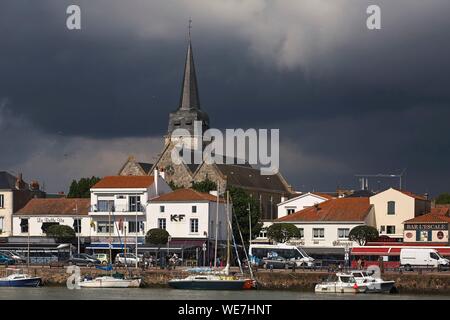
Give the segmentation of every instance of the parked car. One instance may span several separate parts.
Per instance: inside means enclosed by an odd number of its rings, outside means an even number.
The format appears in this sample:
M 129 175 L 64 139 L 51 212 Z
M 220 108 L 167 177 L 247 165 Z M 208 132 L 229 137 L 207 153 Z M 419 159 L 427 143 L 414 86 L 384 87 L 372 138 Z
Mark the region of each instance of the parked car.
M 90 266 L 102 264 L 100 260 L 90 255 L 83 253 L 80 254 L 74 254 L 68 259 L 68 263 L 70 264 L 77 265 L 81 265 Z
M 290 260 L 285 259 L 284 257 L 279 256 L 264 260 L 264 268 L 269 269 L 284 269 L 293 268 L 295 264 L 295 262 Z
M 110 255 L 101 253 L 99 254 L 94 254 L 93 256 L 101 262 L 101 264 L 105 265 L 108 264 L 109 260 L 109 256 Z
M 15 260 L 16 263 L 26 263 L 27 261 L 28 260 L 24 257 L 13 251 L 9 250 L 2 250 L 1 252 L 0 250 L 0 254 L 2 254 L 6 255 L 11 258 Z
M 124 253 L 120 253 L 116 255 L 115 262 L 116 264 L 120 265 L 135 266 L 136 264 L 136 259 L 138 262 L 138 264 L 141 264 L 143 260 L 142 257 L 143 256 L 140 256 L 136 258 L 136 255 L 131 253 L 127 253 L 126 256 Z
M 5 266 L 15 264 L 15 260 L 8 256 L 4 254 L 0 254 L 0 264 L 7 265 Z

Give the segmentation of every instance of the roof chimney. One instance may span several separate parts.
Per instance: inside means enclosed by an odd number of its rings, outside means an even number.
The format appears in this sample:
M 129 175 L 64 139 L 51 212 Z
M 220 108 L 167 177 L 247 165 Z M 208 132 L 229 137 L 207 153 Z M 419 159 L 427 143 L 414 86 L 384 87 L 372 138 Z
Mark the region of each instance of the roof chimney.
M 25 184 L 22 178 L 22 173 L 19 173 L 17 177 L 16 176 L 16 181 L 15 185 L 16 189 L 21 190 L 25 188 Z
M 154 178 L 155 194 L 157 196 L 159 196 L 158 183 L 159 176 L 159 172 L 157 168 L 155 168 L 154 173 Z
M 40 186 L 38 182 L 39 181 L 34 180 L 32 182 L 31 180 L 30 186 L 30 190 L 34 191 L 38 191 L 40 190 Z

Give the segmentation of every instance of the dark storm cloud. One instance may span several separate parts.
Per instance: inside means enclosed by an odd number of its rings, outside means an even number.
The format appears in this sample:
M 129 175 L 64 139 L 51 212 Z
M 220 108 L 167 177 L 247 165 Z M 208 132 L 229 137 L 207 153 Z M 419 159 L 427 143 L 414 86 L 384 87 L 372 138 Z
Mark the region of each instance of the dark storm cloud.
M 382 8 L 382 30 L 370 31 L 365 27 L 366 9 L 373 1 L 192 1 L 50 1 L 23 1 L 3 0 L 0 12 L 0 99 L 5 100 L 3 114 L 8 114 L 8 119 L 19 119 L 45 140 L 56 136 L 57 145 L 76 150 L 82 142 L 100 146 L 104 155 L 108 144 L 123 145 L 123 139 L 164 135 L 167 125 L 167 113 L 177 108 L 186 41 L 187 19 L 193 17 L 193 40 L 202 106 L 209 114 L 213 126 L 221 128 L 246 127 L 280 128 L 282 144 L 282 171 L 297 188 L 333 190 L 337 185 L 355 187 L 357 182 L 353 174 L 360 172 L 378 173 L 408 168 L 408 187 L 419 192 L 437 192 L 449 189 L 450 169 L 445 167 L 445 160 L 450 154 L 446 120 L 450 114 L 450 43 L 448 39 L 450 3 L 444 0 L 422 1 L 375 1 Z M 26 164 L 36 147 L 24 135 L 16 135 L 17 143 L 8 147 L 12 155 L 0 160 L 3 169 L 7 169 L 13 161 L 31 169 L 32 165 Z M 66 8 L 72 2 L 82 7 L 82 31 L 71 31 L 65 29 Z M 139 146 L 138 154 L 147 146 Z

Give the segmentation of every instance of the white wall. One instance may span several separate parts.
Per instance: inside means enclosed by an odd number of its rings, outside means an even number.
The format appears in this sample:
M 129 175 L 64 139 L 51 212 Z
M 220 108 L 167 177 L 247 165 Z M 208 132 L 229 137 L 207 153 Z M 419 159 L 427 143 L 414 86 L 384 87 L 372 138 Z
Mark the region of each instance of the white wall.
M 312 193 L 308 193 L 301 195 L 283 202 L 277 205 L 278 207 L 278 219 L 287 215 L 287 209 L 294 209 L 296 212 L 323 202 L 327 200 L 327 199 L 319 196 Z
M 298 229 L 303 228 L 304 232 L 304 237 L 301 239 L 296 239 L 291 241 L 291 243 L 308 247 L 343 247 L 347 244 L 351 247 L 359 245 L 355 242 L 349 241 L 348 238 L 338 238 L 338 229 L 349 229 L 349 231 L 356 226 L 365 224 L 362 222 L 359 223 L 355 222 L 344 222 L 340 223 L 336 222 L 326 223 L 315 222 L 307 223 L 297 223 L 293 223 Z M 313 228 L 324 228 L 324 238 L 313 238 Z
M 73 228 L 74 219 L 81 218 L 81 232 L 80 236 L 84 237 L 88 237 L 91 235 L 90 220 L 89 216 L 80 216 L 76 217 L 72 216 L 13 216 L 13 236 L 27 236 L 29 233 L 21 233 L 21 219 L 28 219 L 30 236 L 47 236 L 42 231 L 41 227 L 43 222 L 57 222 L 62 225 L 66 225 Z
M 166 218 L 166 229 L 172 238 L 192 238 L 205 239 L 206 237 L 215 238 L 215 230 L 216 212 L 217 204 L 214 202 L 204 201 L 202 202 L 151 202 L 148 207 L 147 212 L 147 220 L 146 231 L 159 227 L 158 222 L 159 218 Z M 224 203 L 219 203 L 219 228 L 218 239 L 222 240 L 226 239 L 226 211 Z M 190 219 L 197 218 L 199 222 L 197 233 L 190 233 Z M 171 221 L 172 215 L 185 215 L 181 221 Z M 192 212 L 192 206 L 197 206 L 197 213 Z M 164 206 L 164 212 L 160 212 L 160 206 Z
M 13 192 L 11 191 L 4 190 L 0 190 L 0 195 L 4 195 L 4 204 L 3 208 L 0 208 L 0 217 L 3 217 L 3 229 L 1 235 L 0 233 L 0 237 L 7 237 L 11 235 L 12 218 L 13 208 Z
M 375 213 L 375 223 L 380 235 L 387 235 L 391 237 L 402 238 L 404 232 L 403 222 L 415 217 L 415 199 L 397 190 L 391 188 L 370 197 L 370 203 L 374 205 Z M 380 233 L 381 227 L 382 226 L 395 226 L 395 234 Z M 387 215 L 388 201 L 395 201 L 395 215 Z

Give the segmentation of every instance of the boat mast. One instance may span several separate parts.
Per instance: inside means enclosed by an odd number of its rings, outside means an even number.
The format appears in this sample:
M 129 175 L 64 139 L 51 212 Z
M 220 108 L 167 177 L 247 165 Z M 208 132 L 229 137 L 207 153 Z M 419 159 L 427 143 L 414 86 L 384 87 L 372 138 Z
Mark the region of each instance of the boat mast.
M 229 275 L 230 261 L 230 227 L 229 208 L 229 191 L 227 191 L 227 202 L 226 207 L 227 225 L 227 258 L 225 271 L 227 275 Z
M 217 266 L 217 258 L 218 240 L 218 228 L 219 210 L 219 193 L 220 193 L 219 189 L 220 189 L 219 185 L 219 181 L 217 181 L 217 190 L 216 209 L 215 230 L 215 241 L 214 260 L 214 268 L 218 267 Z
M 254 279 L 253 270 L 252 271 L 250 260 L 245 247 L 245 243 L 244 240 L 239 223 L 239 222 L 236 218 L 236 222 L 238 229 L 239 233 L 243 246 L 244 253 L 246 258 L 248 262 L 249 271 L 252 279 Z M 236 215 L 236 214 L 232 208 L 232 210 L 234 215 Z
M 109 240 L 109 257 L 110 265 L 112 266 L 112 242 L 111 225 L 111 212 L 112 208 L 110 208 L 108 216 L 108 222 Z M 111 276 L 112 274 L 112 268 L 111 269 Z

